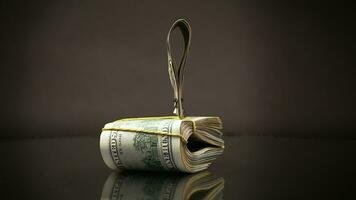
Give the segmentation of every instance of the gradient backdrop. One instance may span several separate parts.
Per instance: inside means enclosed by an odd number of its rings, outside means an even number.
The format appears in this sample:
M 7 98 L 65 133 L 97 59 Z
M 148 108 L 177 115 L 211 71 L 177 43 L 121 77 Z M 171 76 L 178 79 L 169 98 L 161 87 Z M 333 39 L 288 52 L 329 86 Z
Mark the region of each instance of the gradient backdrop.
M 177 17 L 184 17 L 190 22 L 193 30 L 191 52 L 188 58 L 185 85 L 184 103 L 187 115 L 217 115 L 222 117 L 227 134 L 250 135 L 270 135 L 292 137 L 355 137 L 355 74 L 351 68 L 355 68 L 354 40 L 352 9 L 346 5 L 334 5 L 323 2 L 299 1 L 295 4 L 282 1 L 154 1 L 101 1 L 97 0 L 63 1 L 44 0 L 24 1 L 1 1 L 0 19 L 1 23 L 0 41 L 1 93 L 1 138 L 19 138 L 73 136 L 98 136 L 103 125 L 118 118 L 145 116 L 170 115 L 172 111 L 172 90 L 168 79 L 165 37 L 171 24 Z

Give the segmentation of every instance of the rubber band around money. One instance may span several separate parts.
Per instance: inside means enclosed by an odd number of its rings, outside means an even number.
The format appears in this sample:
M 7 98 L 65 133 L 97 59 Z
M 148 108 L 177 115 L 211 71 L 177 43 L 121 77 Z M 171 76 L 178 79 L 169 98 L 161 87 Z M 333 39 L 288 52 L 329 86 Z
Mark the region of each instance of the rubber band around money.
M 157 131 L 151 131 L 139 129 L 120 128 L 103 128 L 102 131 L 119 131 L 134 132 L 150 134 L 161 135 L 166 136 L 179 137 L 183 139 L 184 140 L 182 136 L 178 134 L 173 134 L 165 132 Z
M 154 131 L 139 129 L 134 129 L 121 127 L 119 128 L 103 128 L 102 131 L 117 131 L 136 132 L 150 134 L 166 136 L 178 137 L 182 139 L 183 139 L 184 142 L 188 142 L 183 138 L 183 136 L 179 134 L 175 134 L 159 131 Z M 178 116 L 161 116 L 159 117 L 147 117 L 131 118 L 127 118 L 116 120 L 117 121 L 125 121 L 144 120 L 154 120 L 171 119 L 175 119 L 183 121 L 187 121 L 192 122 L 193 130 L 194 133 L 196 130 L 196 126 L 195 121 L 187 119 L 182 119 Z
M 171 119 L 175 119 L 183 121 L 187 121 L 192 122 L 193 130 L 194 133 L 196 130 L 196 126 L 195 121 L 191 120 L 189 120 L 189 117 L 187 117 L 183 118 L 183 119 L 178 116 L 157 116 L 159 117 L 154 116 L 152 117 L 145 117 L 131 118 L 127 118 L 116 120 L 117 121 L 123 121 L 140 120 L 154 120 Z

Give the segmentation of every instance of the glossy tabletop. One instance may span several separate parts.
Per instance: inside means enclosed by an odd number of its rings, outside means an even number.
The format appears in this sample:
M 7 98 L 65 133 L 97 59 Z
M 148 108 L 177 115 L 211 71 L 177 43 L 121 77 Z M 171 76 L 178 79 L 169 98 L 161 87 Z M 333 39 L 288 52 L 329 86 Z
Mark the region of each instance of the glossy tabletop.
M 341 139 L 308 139 L 261 136 L 230 136 L 225 136 L 226 148 L 224 154 L 212 164 L 208 171 L 216 177 L 224 180 L 223 189 L 216 199 L 305 199 L 326 198 L 343 199 L 355 192 L 355 181 L 356 141 Z M 14 140 L 0 140 L 1 164 L 1 187 L 3 199 L 102 199 L 105 184 L 113 173 L 105 165 L 101 157 L 99 147 L 99 137 L 65 137 L 61 138 L 45 138 Z M 155 182 L 162 183 L 169 177 L 179 177 L 174 180 L 190 176 L 186 174 L 169 174 L 153 173 L 148 175 L 143 172 L 118 172 L 113 176 L 120 176 L 124 174 L 129 177 L 136 177 L 134 183 L 140 185 L 140 180 L 144 181 L 149 177 L 154 177 Z M 148 190 L 157 191 L 157 184 L 147 184 Z M 198 196 L 193 196 L 192 199 L 202 199 Z

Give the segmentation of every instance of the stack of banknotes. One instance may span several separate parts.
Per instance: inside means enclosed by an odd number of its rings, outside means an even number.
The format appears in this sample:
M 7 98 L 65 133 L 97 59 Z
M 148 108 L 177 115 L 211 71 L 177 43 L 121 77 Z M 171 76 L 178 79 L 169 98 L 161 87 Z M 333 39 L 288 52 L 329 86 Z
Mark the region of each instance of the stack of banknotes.
M 224 142 L 222 138 L 222 123 L 219 117 L 187 117 L 181 118 L 177 116 L 169 116 L 165 117 L 156 117 L 134 118 L 122 119 L 106 124 L 102 130 L 100 141 L 100 148 L 103 159 L 107 166 L 112 169 L 156 170 L 179 171 L 191 173 L 197 172 L 208 168 L 212 161 L 222 154 L 224 149 Z

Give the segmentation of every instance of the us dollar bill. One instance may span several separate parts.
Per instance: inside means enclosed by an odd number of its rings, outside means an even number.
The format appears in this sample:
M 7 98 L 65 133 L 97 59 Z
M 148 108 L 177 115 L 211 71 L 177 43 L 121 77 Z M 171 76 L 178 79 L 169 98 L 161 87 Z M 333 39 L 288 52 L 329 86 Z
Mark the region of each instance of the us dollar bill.
M 102 156 L 106 164 L 112 169 L 120 169 L 127 168 L 125 169 L 166 170 L 170 170 L 183 169 L 181 160 L 180 138 L 176 137 L 171 137 L 167 135 L 163 135 L 147 134 L 142 132 L 122 131 L 102 131 L 100 142 Z M 181 121 L 177 120 L 168 120 L 146 120 L 124 121 L 119 121 L 108 124 L 103 128 L 108 128 L 113 127 L 118 128 L 122 127 L 134 129 L 164 132 L 168 134 L 180 134 Z

